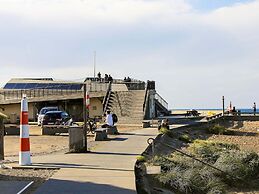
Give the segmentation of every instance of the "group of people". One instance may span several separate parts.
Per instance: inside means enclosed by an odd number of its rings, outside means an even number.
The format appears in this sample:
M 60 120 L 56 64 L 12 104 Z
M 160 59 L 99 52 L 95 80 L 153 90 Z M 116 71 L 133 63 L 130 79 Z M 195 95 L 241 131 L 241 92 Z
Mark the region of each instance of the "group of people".
M 110 75 L 106 74 L 105 74 L 104 78 L 101 77 L 101 73 L 99 71 L 97 75 L 98 81 L 102 82 L 103 81 L 106 83 L 114 81 L 113 80 L 112 76 L 109 74 Z
M 131 78 L 129 77 L 124 77 L 124 82 L 131 82 Z
M 230 101 L 230 104 L 227 108 L 227 113 L 232 113 L 233 114 L 237 112 L 236 108 L 235 107 L 234 105 L 232 108 L 232 104 Z M 256 114 L 256 105 L 255 101 L 252 107 L 253 113 L 255 116 Z

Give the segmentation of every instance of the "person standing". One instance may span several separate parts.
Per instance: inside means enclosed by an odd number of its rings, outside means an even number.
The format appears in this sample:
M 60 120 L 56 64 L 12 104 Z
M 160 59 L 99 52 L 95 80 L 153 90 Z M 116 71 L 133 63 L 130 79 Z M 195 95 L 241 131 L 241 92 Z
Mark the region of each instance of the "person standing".
M 101 73 L 99 71 L 97 75 L 98 77 L 98 81 L 102 82 L 101 81 Z
M 253 110 L 255 116 L 256 114 L 256 103 L 254 101 Z

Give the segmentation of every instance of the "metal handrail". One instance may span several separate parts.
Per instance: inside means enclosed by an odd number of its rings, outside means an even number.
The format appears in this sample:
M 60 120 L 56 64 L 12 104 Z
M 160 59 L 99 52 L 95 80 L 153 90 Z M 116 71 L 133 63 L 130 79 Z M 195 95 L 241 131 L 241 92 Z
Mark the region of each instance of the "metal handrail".
M 157 92 L 155 95 L 155 99 L 164 107 L 167 109 L 168 109 L 168 105 L 167 101 L 162 98 Z
M 103 112 L 105 113 L 108 106 L 109 99 L 111 95 L 111 90 L 112 82 L 109 82 L 108 88 L 107 89 L 106 94 L 103 100 L 103 104 L 102 102 L 103 106 Z

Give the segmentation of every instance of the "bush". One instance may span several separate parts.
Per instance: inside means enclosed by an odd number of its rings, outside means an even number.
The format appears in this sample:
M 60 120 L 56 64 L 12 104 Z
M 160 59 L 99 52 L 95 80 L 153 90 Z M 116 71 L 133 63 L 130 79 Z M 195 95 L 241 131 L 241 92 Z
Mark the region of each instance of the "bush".
M 171 132 L 168 128 L 164 127 L 161 127 L 159 131 L 162 135 L 163 134 L 169 135 L 168 136 L 173 138 L 174 136 L 172 132 L 172 130 Z
M 191 137 L 187 134 L 182 134 L 184 135 L 179 136 L 178 140 L 179 138 L 179 140 L 187 143 L 191 143 L 192 141 Z
M 203 159 L 208 162 L 213 163 L 218 159 L 221 152 L 227 150 L 239 150 L 239 148 L 237 145 L 233 144 L 224 143 L 218 142 L 209 141 L 199 140 L 195 140 L 190 146 L 188 149 L 189 152 L 195 156 L 199 157 Z
M 216 126 L 213 126 L 208 129 L 209 133 L 214 134 L 224 134 L 224 131 L 225 133 L 227 129 L 225 127 L 218 125 L 214 125 Z
M 145 156 L 139 155 L 141 156 L 137 156 L 136 158 L 138 162 L 146 162 L 147 160 Z
M 225 193 L 228 186 L 240 187 L 250 186 L 246 183 L 257 179 L 259 175 L 259 155 L 253 152 L 248 152 L 248 153 L 239 150 L 238 146 L 231 144 L 217 142 L 197 140 L 187 148 L 187 151 L 199 158 L 209 163 L 222 171 L 219 171 L 181 154 L 177 152 L 174 153 L 165 157 L 155 157 L 152 162 L 156 165 L 160 165 L 162 169 L 162 174 L 155 176 L 159 181 L 175 190 L 185 193 Z
M 253 152 L 251 152 L 237 151 L 239 152 L 232 150 L 228 151 L 222 152 L 220 156 L 214 165 L 219 168 L 225 172 L 232 175 L 233 178 L 237 178 L 237 179 L 245 181 L 251 179 L 256 176 L 259 175 L 259 155 Z

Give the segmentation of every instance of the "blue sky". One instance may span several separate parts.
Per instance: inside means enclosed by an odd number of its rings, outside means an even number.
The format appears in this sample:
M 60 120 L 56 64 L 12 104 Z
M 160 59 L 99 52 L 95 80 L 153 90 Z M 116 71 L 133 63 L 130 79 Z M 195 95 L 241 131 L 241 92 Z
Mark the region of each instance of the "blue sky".
M 0 0 L 0 80 L 1 86 L 12 77 L 52 77 L 57 79 L 78 81 L 87 76 L 93 76 L 93 52 L 97 51 L 97 72 L 107 73 L 117 78 L 123 78 L 127 76 L 142 80 L 155 80 L 158 92 L 168 101 L 171 108 L 214 108 L 221 107 L 221 99 L 224 94 L 227 104 L 230 100 L 237 107 L 251 107 L 254 101 L 259 103 L 257 84 L 259 80 L 259 11 L 259 0 L 240 1 L 226 0 L 138 0 Z

